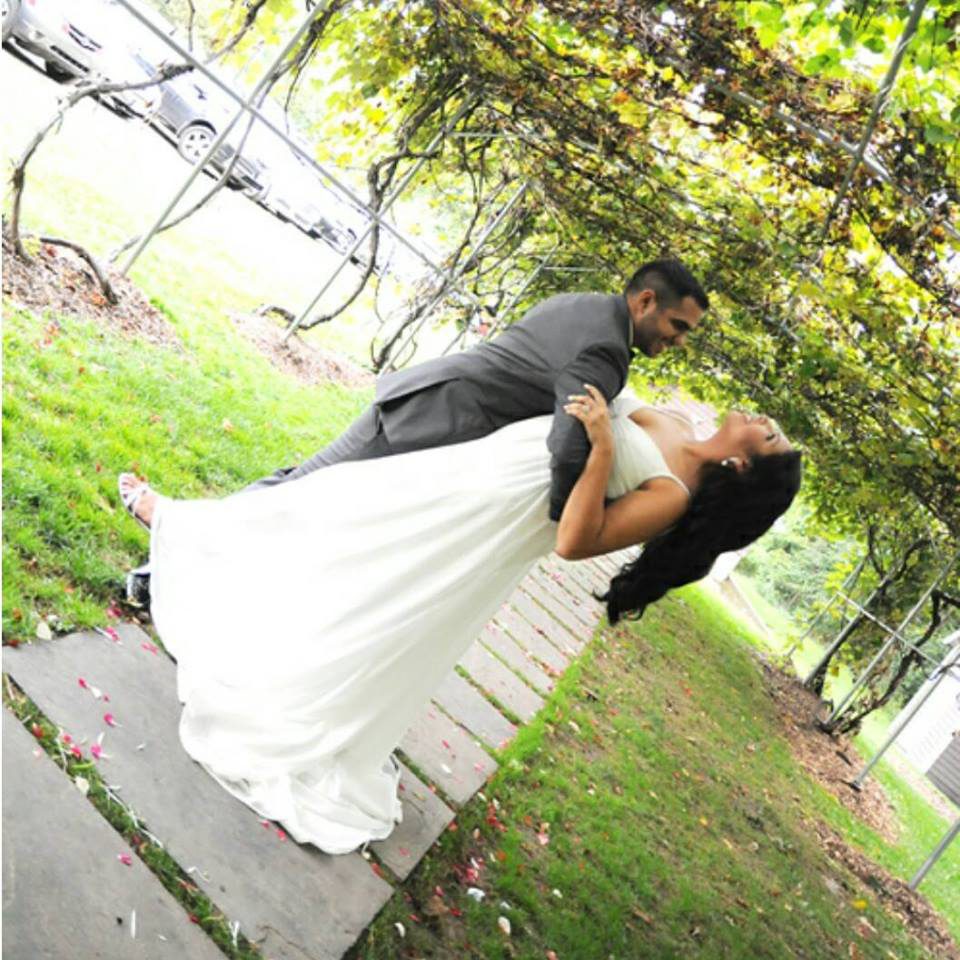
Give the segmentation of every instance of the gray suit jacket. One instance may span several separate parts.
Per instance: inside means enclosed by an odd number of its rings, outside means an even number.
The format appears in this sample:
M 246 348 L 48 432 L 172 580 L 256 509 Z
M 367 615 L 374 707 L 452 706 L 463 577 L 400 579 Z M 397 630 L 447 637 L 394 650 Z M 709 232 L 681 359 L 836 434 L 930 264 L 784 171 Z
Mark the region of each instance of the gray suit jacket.
M 547 442 L 551 457 L 550 518 L 558 520 L 569 493 L 583 469 L 590 448 L 583 425 L 562 410 L 569 394 L 582 393 L 585 382 L 597 387 L 609 401 L 621 391 L 626 381 L 631 355 L 632 325 L 624 296 L 588 293 L 556 295 L 534 306 L 523 318 L 491 341 L 452 356 L 438 358 L 381 377 L 377 382 L 375 402 L 385 435 L 394 453 L 460 442 L 486 435 L 511 422 L 553 412 L 554 420 Z

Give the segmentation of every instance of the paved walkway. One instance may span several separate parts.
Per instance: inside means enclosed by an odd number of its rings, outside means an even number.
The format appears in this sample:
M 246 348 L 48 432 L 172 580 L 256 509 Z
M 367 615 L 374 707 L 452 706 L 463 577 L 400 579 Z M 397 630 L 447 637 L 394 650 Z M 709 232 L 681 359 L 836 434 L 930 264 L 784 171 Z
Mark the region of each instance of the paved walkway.
M 573 564 L 551 558 L 538 565 L 485 628 L 401 740 L 403 821 L 387 840 L 371 844 L 372 862 L 357 854 L 333 857 L 286 839 L 222 789 L 179 748 L 175 666 L 136 625 L 120 626 L 117 642 L 91 632 L 4 651 L 3 668 L 52 722 L 89 746 L 104 734 L 99 768 L 107 783 L 232 924 L 270 960 L 334 960 L 351 946 L 454 817 L 498 767 L 490 751 L 505 745 L 541 708 L 556 679 L 592 636 L 602 610 L 590 594 L 605 587 L 618 562 L 609 557 Z M 81 795 L 12 714 L 3 711 L 3 906 L 4 960 L 75 960 L 81 944 L 101 958 L 211 958 L 222 955 L 118 834 Z M 102 717 L 107 709 L 121 725 L 108 727 Z

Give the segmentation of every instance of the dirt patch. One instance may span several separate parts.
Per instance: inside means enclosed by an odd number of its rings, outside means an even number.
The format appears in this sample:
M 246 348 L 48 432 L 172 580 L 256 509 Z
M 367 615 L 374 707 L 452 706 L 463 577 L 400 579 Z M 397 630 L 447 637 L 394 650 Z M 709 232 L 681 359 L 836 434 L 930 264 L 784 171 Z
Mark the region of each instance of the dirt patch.
M 70 316 L 93 321 L 104 327 L 129 337 L 169 346 L 179 346 L 179 341 L 169 322 L 131 281 L 101 264 L 118 298 L 118 304 L 111 305 L 103 295 L 91 269 L 80 256 L 65 248 L 41 243 L 29 263 L 14 255 L 12 243 L 4 232 L 2 293 L 13 302 L 36 312 L 48 310 L 59 317 Z
M 815 694 L 805 688 L 797 677 L 787 674 L 760 656 L 765 684 L 775 704 L 793 753 L 804 768 L 849 810 L 890 842 L 896 842 L 901 826 L 879 783 L 868 777 L 859 793 L 847 785 L 859 771 L 864 762 L 848 739 L 831 737 L 816 727 L 816 721 L 827 715 L 826 704 Z M 930 951 L 930 955 L 945 960 L 960 960 L 960 952 L 945 923 L 923 896 L 850 845 L 830 827 L 818 820 L 810 819 L 804 821 L 818 838 L 828 856 L 845 867 L 861 880 L 888 912 L 892 914 Z M 869 926 L 860 933 L 869 937 Z
M 372 386 L 375 379 L 372 373 L 334 353 L 321 350 L 295 334 L 286 344 L 282 342 L 287 322 L 274 316 L 255 314 L 235 314 L 231 318 L 240 332 L 259 349 L 276 368 L 304 383 L 313 384 L 333 381 L 354 389 L 359 389 Z
M 894 876 L 848 844 L 831 828 L 820 821 L 810 820 L 806 822 L 814 831 L 828 855 L 848 869 L 870 889 L 887 911 L 897 917 L 911 933 L 917 939 L 930 951 L 930 955 L 945 960 L 960 960 L 960 952 L 946 924 L 920 893 L 911 890 L 905 882 Z
M 889 842 L 896 843 L 900 830 L 899 821 L 882 788 L 873 777 L 868 777 L 859 792 L 848 785 L 865 763 L 849 739 L 831 737 L 817 727 L 816 722 L 826 716 L 826 705 L 817 695 L 803 687 L 799 679 L 780 670 L 764 658 L 758 658 L 762 666 L 766 688 L 774 701 L 790 747 L 800 764 L 845 807 Z

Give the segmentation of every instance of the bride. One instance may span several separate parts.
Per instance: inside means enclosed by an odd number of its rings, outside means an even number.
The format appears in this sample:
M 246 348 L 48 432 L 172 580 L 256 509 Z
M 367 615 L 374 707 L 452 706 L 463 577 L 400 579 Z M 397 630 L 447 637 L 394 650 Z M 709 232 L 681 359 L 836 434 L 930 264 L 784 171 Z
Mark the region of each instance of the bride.
M 585 394 L 570 397 L 566 412 L 584 423 L 592 451 L 557 524 L 548 518 L 550 415 L 521 420 L 478 440 L 377 459 L 339 463 L 291 482 L 214 500 L 178 500 L 158 495 L 132 473 L 119 476 L 120 494 L 126 509 L 151 531 L 152 617 L 165 646 L 176 659 L 183 745 L 224 787 L 264 817 L 283 823 L 290 835 L 330 853 L 347 853 L 369 840 L 386 838 L 400 818 L 399 769 L 391 752 L 430 696 L 538 558 L 554 550 L 567 559 L 583 559 L 643 542 L 645 550 L 614 577 L 604 599 L 611 622 L 641 612 L 670 589 L 703 577 L 718 555 L 756 540 L 787 509 L 799 486 L 801 458 L 769 418 L 730 412 L 714 435 L 699 442 L 683 415 L 621 395 L 608 407 L 600 391 L 585 385 Z

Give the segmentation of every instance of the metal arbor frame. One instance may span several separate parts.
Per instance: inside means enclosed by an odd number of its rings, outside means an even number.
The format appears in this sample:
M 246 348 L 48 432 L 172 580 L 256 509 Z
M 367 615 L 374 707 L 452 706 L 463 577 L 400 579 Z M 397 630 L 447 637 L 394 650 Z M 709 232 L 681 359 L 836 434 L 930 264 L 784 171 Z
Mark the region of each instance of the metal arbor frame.
M 441 280 L 440 291 L 418 321 L 418 329 L 451 290 L 481 311 L 485 307 L 460 281 L 463 270 L 440 266 L 429 252 L 385 219 L 384 215 L 414 180 L 426 160 L 420 159 L 392 191 L 379 211 L 369 207 L 338 175 L 312 157 L 305 149 L 259 110 L 257 97 L 263 93 L 271 76 L 308 31 L 314 19 L 329 7 L 329 0 L 309 9 L 298 27 L 263 74 L 250 95 L 244 98 L 215 74 L 189 51 L 163 32 L 126 0 L 117 0 L 125 10 L 234 101 L 238 107 L 231 120 L 141 238 L 123 266 L 122 273 L 128 272 L 242 116 L 257 119 L 308 164 L 340 195 L 365 212 L 370 221 L 362 236 L 350 247 L 310 301 L 293 320 L 283 339 L 287 339 L 307 320 L 327 291 L 377 223 Z M 825 239 L 829 227 L 845 198 L 860 164 L 907 197 L 912 192 L 869 156 L 868 148 L 877 123 L 894 84 L 905 51 L 915 33 L 928 0 L 915 0 L 858 144 L 853 144 L 833 132 L 823 131 L 782 110 L 778 105 L 764 102 L 712 79 L 705 82 L 728 98 L 759 109 L 792 129 L 804 132 L 825 147 L 846 153 L 853 158 L 823 225 L 820 236 Z M 890 637 L 834 714 L 834 718 L 866 681 L 879 660 L 894 643 L 913 647 L 901 634 L 934 588 L 934 584 L 896 630 L 879 622 Z M 556 247 L 519 283 L 493 328 L 500 326 L 527 289 L 554 256 Z M 436 139 L 453 133 L 457 124 L 480 99 L 476 92 L 467 95 Z M 915 887 L 960 829 L 959 819 L 910 884 Z M 841 599 L 872 619 L 867 609 L 872 597 L 861 607 L 841 590 L 829 603 Z M 473 250 L 477 251 L 492 233 L 492 228 L 485 231 Z M 668 57 L 665 61 L 678 68 L 686 65 L 682 59 Z M 945 222 L 944 227 L 954 238 L 960 237 L 954 225 Z M 791 312 L 799 294 L 795 290 L 789 299 L 787 313 Z M 533 185 L 525 181 L 511 204 Z M 793 332 L 781 321 L 784 332 L 794 337 Z M 819 265 L 820 255 L 816 263 L 803 265 L 808 269 Z

